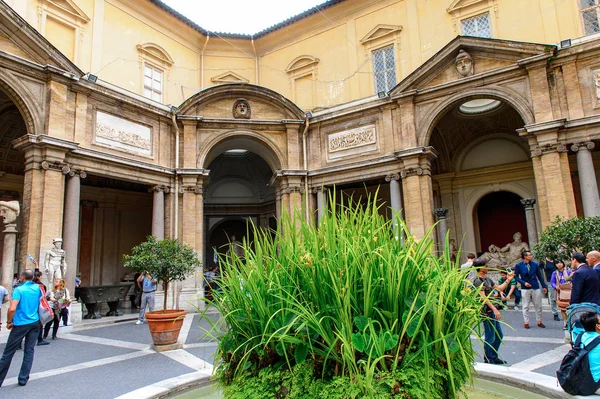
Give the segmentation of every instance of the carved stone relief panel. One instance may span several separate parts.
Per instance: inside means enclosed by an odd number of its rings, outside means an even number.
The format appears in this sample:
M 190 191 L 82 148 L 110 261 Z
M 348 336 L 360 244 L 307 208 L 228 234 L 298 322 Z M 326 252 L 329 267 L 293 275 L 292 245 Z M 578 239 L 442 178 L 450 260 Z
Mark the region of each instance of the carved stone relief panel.
M 130 121 L 101 111 L 97 111 L 96 118 L 94 140 L 95 143 L 106 147 L 136 155 L 152 156 L 152 131 L 151 127 Z
M 377 131 L 375 124 L 331 134 L 327 136 L 328 158 L 329 160 L 333 160 L 345 157 L 358 155 L 369 152 L 378 150 Z
M 596 108 L 600 107 L 600 69 L 595 69 L 591 70 L 591 82 L 590 87 L 592 92 L 593 104 L 594 108 Z

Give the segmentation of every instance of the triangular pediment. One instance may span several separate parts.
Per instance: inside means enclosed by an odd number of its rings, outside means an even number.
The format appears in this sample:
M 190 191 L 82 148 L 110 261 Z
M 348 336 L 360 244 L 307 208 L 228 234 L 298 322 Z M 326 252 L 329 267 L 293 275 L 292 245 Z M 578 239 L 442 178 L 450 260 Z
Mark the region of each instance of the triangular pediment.
M 90 19 L 81 8 L 77 6 L 75 2 L 71 0 L 46 0 L 46 4 L 50 7 L 53 7 L 67 14 L 72 17 L 80 20 L 84 22 L 90 21 Z
M 247 83 L 250 81 L 249 80 L 238 74 L 232 71 L 228 71 L 224 73 L 223 73 L 212 78 L 210 80 L 214 83 L 220 84 L 235 83 Z
M 361 44 L 366 44 L 374 40 L 376 40 L 402 30 L 402 25 L 393 25 L 379 24 L 366 34 L 360 41 Z
M 84 73 L 17 13 L 4 2 L 0 2 L 0 40 L 0 49 L 6 52 L 29 60 L 42 65 L 50 65 L 74 74 L 81 77 Z
M 418 90 L 468 78 L 472 76 L 483 76 L 518 64 L 519 61 L 540 55 L 549 56 L 553 54 L 556 46 L 541 44 L 462 36 L 458 36 L 449 43 L 404 79 L 394 88 L 390 92 L 391 96 L 414 90 Z M 457 71 L 455 63 L 460 51 L 461 56 L 471 57 L 473 72 L 464 77 Z

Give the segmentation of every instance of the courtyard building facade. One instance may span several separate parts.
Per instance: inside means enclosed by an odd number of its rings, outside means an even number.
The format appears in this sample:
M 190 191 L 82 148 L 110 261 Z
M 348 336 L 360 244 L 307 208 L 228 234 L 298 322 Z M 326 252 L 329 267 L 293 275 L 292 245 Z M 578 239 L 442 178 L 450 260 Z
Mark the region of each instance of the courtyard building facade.
M 427 0 L 332 0 L 254 35 L 209 32 L 157 0 L 0 0 L 0 201 L 18 201 L 22 214 L 0 234 L 0 251 L 14 240 L 14 255 L 14 268 L 2 270 L 3 281 L 28 265 L 28 254 L 42 263 L 55 238 L 62 237 L 66 255 L 68 288 L 73 292 L 76 272 L 86 285 L 114 285 L 128 276 L 121 257 L 149 236 L 177 238 L 195 250 L 206 269 L 227 253 L 230 241 L 252 240 L 247 224 L 273 229 L 284 212 L 318 222 L 331 202 L 352 195 L 355 200 L 377 191 L 386 216 L 400 212 L 412 234 L 422 238 L 436 221 L 437 246 L 494 256 L 520 232 L 524 241 L 534 245 L 540 232 L 558 217 L 600 216 L 598 181 L 600 165 L 600 5 L 597 0 Z M 189 310 L 202 306 L 203 268 L 175 287 L 174 304 Z

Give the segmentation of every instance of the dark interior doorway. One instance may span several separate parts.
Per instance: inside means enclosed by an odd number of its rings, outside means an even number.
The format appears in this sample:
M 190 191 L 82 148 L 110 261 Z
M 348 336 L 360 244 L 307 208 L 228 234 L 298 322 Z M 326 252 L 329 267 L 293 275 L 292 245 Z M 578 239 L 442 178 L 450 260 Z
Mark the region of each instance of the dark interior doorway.
M 486 252 L 491 244 L 501 247 L 513 241 L 512 235 L 516 232 L 521 232 L 525 242 L 527 235 L 527 229 L 524 209 L 522 204 L 520 203 L 521 197 L 511 192 L 499 191 L 487 195 L 480 200 L 476 210 L 476 215 L 479 228 L 480 245 L 479 252 Z

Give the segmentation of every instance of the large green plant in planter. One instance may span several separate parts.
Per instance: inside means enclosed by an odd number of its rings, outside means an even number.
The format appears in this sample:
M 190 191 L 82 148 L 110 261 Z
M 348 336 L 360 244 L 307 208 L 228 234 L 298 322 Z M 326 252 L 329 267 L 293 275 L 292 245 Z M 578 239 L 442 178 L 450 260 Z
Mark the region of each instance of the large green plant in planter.
M 130 268 L 139 273 L 147 272 L 164 285 L 164 303 L 163 310 L 167 310 L 167 304 L 169 283 L 176 281 L 183 281 L 188 276 L 193 273 L 200 263 L 193 249 L 188 246 L 180 244 L 176 239 L 166 239 L 158 241 L 154 236 L 148 236 L 146 241 L 133 248 L 130 255 L 124 255 L 124 266 Z
M 557 217 L 554 222 L 543 231 L 539 238 L 538 243 L 533 247 L 533 251 L 537 259 L 551 258 L 549 259 L 561 259 L 565 261 L 569 260 L 573 252 L 581 252 L 585 254 L 590 251 L 600 249 L 600 217 L 594 217 L 563 219 Z
M 394 237 L 392 222 L 381 216 L 375 200 L 369 199 L 366 205 L 336 205 L 334 199 L 319 226 L 283 215 L 277 233 L 256 229 L 254 244 L 244 243 L 245 260 L 234 256 L 222 260 L 225 264 L 219 292 L 211 302 L 221 313 L 224 325 L 215 325 L 213 333 L 221 336 L 217 352 L 217 375 L 227 398 L 412 398 L 454 398 L 470 378 L 475 355 L 469 338 L 479 320 L 481 307 L 477 291 L 466 288 L 465 275 L 447 252 L 440 257 L 433 256 L 431 231 L 421 240 L 413 239 L 400 218 L 396 220 L 407 236 L 403 241 Z

